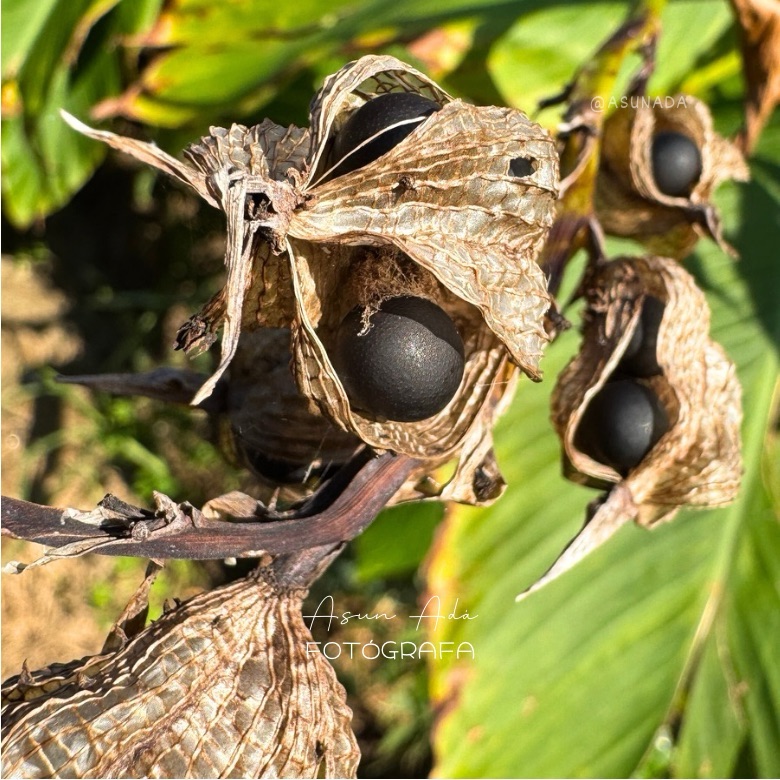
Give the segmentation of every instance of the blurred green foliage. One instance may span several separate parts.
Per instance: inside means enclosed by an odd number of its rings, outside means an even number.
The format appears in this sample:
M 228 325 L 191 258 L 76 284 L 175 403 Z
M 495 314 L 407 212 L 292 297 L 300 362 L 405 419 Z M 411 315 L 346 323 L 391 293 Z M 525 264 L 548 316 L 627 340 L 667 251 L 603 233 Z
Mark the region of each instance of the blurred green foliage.
M 431 699 L 439 715 L 432 733 L 435 775 L 458 777 L 777 776 L 780 772 L 780 481 L 777 424 L 780 277 L 776 257 L 780 226 L 780 122 L 774 117 L 751 161 L 752 183 L 724 186 L 717 196 L 728 236 L 743 257 L 735 264 L 707 241 L 685 263 L 705 290 L 712 309 L 713 333 L 736 363 L 744 391 L 744 487 L 733 507 L 684 514 L 653 533 L 629 527 L 568 574 L 519 605 L 513 598 L 543 572 L 579 527 L 592 494 L 560 477 L 559 446 L 548 420 L 549 396 L 557 374 L 577 348 L 578 334 L 569 330 L 547 352 L 543 385 L 522 383 L 514 404 L 496 432 L 497 452 L 511 488 L 491 509 L 451 508 L 431 550 L 442 508 L 426 505 L 385 511 L 320 584 L 364 604 L 386 595 L 403 611 L 414 607 L 413 574 L 428 553 L 428 591 L 460 602 L 477 620 L 440 623 L 436 639 L 472 642 L 476 657 L 465 664 L 446 657 L 427 664 Z M 305 0 L 289 5 L 263 0 L 39 0 L 2 0 L 2 183 L 4 215 L 16 228 L 12 245 L 18 256 L 37 257 L 67 291 L 92 353 L 85 358 L 91 369 L 136 370 L 169 360 L 165 322 L 177 304 L 196 308 L 219 283 L 219 219 L 187 201 L 173 187 L 119 161 L 100 169 L 87 192 L 74 197 L 104 158 L 104 149 L 67 129 L 57 114 L 61 107 L 86 120 L 111 119 L 113 128 L 155 140 L 173 153 L 215 124 L 261 120 L 306 124 L 308 102 L 324 76 L 364 53 L 390 52 L 426 70 L 452 93 L 479 103 L 504 103 L 532 112 L 538 99 L 558 92 L 627 12 L 628 3 L 525 0 Z M 28 392 L 77 406 L 84 426 L 37 437 L 25 457 L 38 461 L 66 440 L 120 469 L 134 492 L 147 499 L 153 489 L 201 501 L 217 480 L 226 491 L 239 479 L 204 440 L 205 430 L 184 411 L 157 411 L 154 404 L 86 396 L 43 377 Z M 678 0 L 666 6 L 652 93 L 688 91 L 711 103 L 717 129 L 730 134 L 738 128 L 743 87 L 732 16 L 725 0 Z M 369 772 L 423 771 L 429 758 L 414 734 L 430 726 L 425 667 L 386 662 L 374 679 L 387 695 L 378 693 L 365 669 L 339 667 L 365 726 L 364 747 L 375 729 Z M 106 229 L 94 206 L 110 194 L 110 209 L 133 212 L 119 264 L 111 244 L 88 247 L 91 235 Z M 109 585 L 90 594 L 93 605 L 112 608 Z M 618 96 L 639 60 L 628 58 L 617 82 Z M 538 118 L 553 130 L 561 115 L 548 108 Z M 642 251 L 626 240 L 609 244 L 615 252 Z M 572 290 L 581 266 L 574 264 L 565 283 Z M 67 247 L 79 244 L 81 253 L 68 265 Z M 110 344 L 102 342 L 107 321 L 113 322 Z

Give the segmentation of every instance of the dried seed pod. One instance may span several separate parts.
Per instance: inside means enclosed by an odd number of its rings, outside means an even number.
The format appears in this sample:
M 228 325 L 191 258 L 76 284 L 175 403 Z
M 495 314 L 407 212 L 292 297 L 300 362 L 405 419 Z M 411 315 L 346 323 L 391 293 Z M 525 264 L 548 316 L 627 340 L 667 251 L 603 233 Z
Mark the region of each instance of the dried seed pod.
M 719 183 L 725 179 L 747 180 L 748 172 L 744 159 L 735 145 L 715 133 L 710 113 L 706 105 L 693 97 L 681 95 L 662 99 L 637 98 L 636 104 L 618 108 L 606 119 L 603 129 L 600 164 L 595 194 L 596 213 L 605 231 L 612 234 L 634 238 L 654 252 L 679 259 L 689 254 L 699 237 L 709 235 L 728 251 L 734 253 L 722 238 L 719 216 L 709 198 Z M 670 161 L 678 167 L 683 162 L 685 170 L 665 170 Z
M 583 321 L 583 342 L 579 353 L 559 376 L 552 398 L 552 421 L 563 445 L 564 471 L 570 480 L 610 490 L 590 505 L 585 525 L 544 575 L 517 597 L 519 601 L 567 571 L 632 519 L 647 527 L 672 519 L 681 506 L 714 506 L 728 503 L 735 498 L 741 479 L 741 389 L 733 367 L 720 346 L 709 339 L 709 310 L 705 298 L 690 275 L 673 259 L 653 256 L 619 259 L 599 265 L 586 279 L 586 308 Z M 659 401 L 667 420 L 667 430 L 654 443 L 639 463 L 622 473 L 591 456 L 600 454 L 582 442 L 577 433 L 592 401 L 610 381 L 626 381 L 621 364 L 641 319 L 655 320 L 644 313 L 646 302 L 654 298 L 664 305 L 656 333 L 655 354 L 660 373 L 632 379 Z
M 236 354 L 229 368 L 229 378 L 225 384 L 228 445 L 234 450 L 240 461 L 264 481 L 275 486 L 281 484 L 304 486 L 313 477 L 319 477 L 348 461 L 362 444 L 357 437 L 332 424 L 326 417 L 309 412 L 307 399 L 298 392 L 290 366 L 290 331 L 282 328 L 260 328 L 242 333 Z
M 118 651 L 16 677 L 3 684 L 3 766 L 7 776 L 48 777 L 355 777 L 359 756 L 344 692 L 327 660 L 319 653 L 301 616 L 302 590 L 280 588 L 262 570 L 244 579 L 193 598 L 163 615 Z
M 497 387 L 506 388 L 509 359 L 535 380 L 540 379 L 539 362 L 547 338 L 542 319 L 550 303 L 545 277 L 535 260 L 552 222 L 559 166 L 554 142 L 545 131 L 516 109 L 472 106 L 454 99 L 420 72 L 391 57 L 364 57 L 329 77 L 311 104 L 311 131 L 279 128 L 267 120 L 257 127 L 211 128 L 211 134 L 185 152 L 192 164 L 184 165 L 151 145 L 92 130 L 69 118 L 76 129 L 141 159 L 190 184 L 202 197 L 227 212 L 227 286 L 180 332 L 180 344 L 188 349 L 209 344 L 218 325 L 225 322 L 220 367 L 193 400 L 195 404 L 207 397 L 236 354 L 240 331 L 264 326 L 291 327 L 293 363 L 297 385 L 312 409 L 377 449 L 387 449 L 435 462 L 456 455 L 468 440 L 470 453 L 488 456 Z M 440 413 L 419 422 L 380 422 L 353 409 L 331 361 L 334 329 L 354 305 L 378 306 L 386 297 L 417 294 L 437 304 L 456 324 L 464 342 L 465 375 L 457 394 Z M 328 181 L 328 154 L 336 134 L 362 105 L 376 96 L 398 91 L 419 94 L 442 106 L 388 152 L 363 167 Z M 458 468 L 456 494 L 476 496 L 474 462 L 469 474 Z
M 735 497 L 741 474 L 739 427 L 741 418 L 740 389 L 733 367 L 719 346 L 709 339 L 709 310 L 705 298 L 690 275 L 668 257 L 621 258 L 599 267 L 587 281 L 582 349 L 561 374 L 553 394 L 552 419 L 563 444 L 567 476 L 575 481 L 601 487 L 622 481 L 632 496 L 639 522 L 646 525 L 670 518 L 679 507 L 687 504 L 705 506 L 727 503 Z M 592 401 L 611 380 L 626 378 L 623 358 L 643 314 L 644 304 L 653 297 L 663 304 L 655 345 L 655 358 L 661 373 L 632 379 L 636 384 L 653 392 L 668 419 L 668 428 L 637 466 L 627 469 L 625 474 L 587 454 L 578 431 Z

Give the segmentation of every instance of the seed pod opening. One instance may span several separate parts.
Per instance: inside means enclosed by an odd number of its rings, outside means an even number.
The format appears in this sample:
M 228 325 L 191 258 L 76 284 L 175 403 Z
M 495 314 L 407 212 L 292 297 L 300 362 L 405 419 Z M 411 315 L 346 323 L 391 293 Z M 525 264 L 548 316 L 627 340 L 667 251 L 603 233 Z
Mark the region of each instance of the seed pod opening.
M 349 115 L 329 141 L 329 149 L 324 158 L 326 171 L 323 177 L 330 179 L 361 168 L 385 154 L 411 134 L 426 118 L 440 109 L 440 104 L 415 92 L 396 91 L 382 93 L 371 98 Z
M 551 138 L 519 112 L 508 109 L 477 108 L 453 99 L 425 76 L 389 57 L 359 59 L 328 79 L 312 106 L 312 201 L 294 214 L 289 231 L 299 311 L 293 330 L 296 373 L 301 390 L 320 411 L 373 446 L 429 459 L 445 458 L 455 453 L 476 421 L 508 357 L 534 378 L 539 378 L 538 361 L 547 338 L 541 322 L 550 302 L 544 277 L 534 259 L 551 224 L 557 178 L 557 156 Z M 453 322 L 464 343 L 464 375 L 456 394 L 442 411 L 420 421 L 379 421 L 352 405 L 332 362 L 336 329 L 356 304 L 370 312 L 394 296 L 419 296 L 440 307 Z M 354 115 L 378 95 L 412 91 L 441 107 L 416 126 L 412 134 L 372 163 L 324 182 L 329 146 Z
M 312 101 L 310 111 L 312 118 L 312 146 L 314 153 L 311 165 L 310 186 L 347 173 L 346 167 L 358 170 L 377 158 L 370 148 L 357 153 L 365 161 L 360 165 L 340 165 L 343 154 L 351 150 L 341 146 L 353 146 L 365 141 L 389 125 L 419 117 L 426 118 L 453 99 L 449 94 L 421 73 L 392 57 L 365 57 L 346 66 L 328 78 Z M 376 139 L 377 143 L 367 143 L 375 151 L 389 144 L 385 152 L 401 143 L 418 126 L 419 122 L 396 133 L 389 139 Z
M 447 289 L 429 272 L 393 248 L 349 247 L 333 246 L 329 255 L 311 254 L 307 268 L 313 287 L 301 286 L 301 300 L 307 302 L 317 295 L 323 300 L 332 300 L 334 304 L 310 309 L 318 318 L 309 317 L 309 323 L 317 338 L 316 343 L 304 338 L 301 330 L 294 331 L 294 348 L 329 367 L 318 375 L 304 368 L 311 362 L 295 362 L 298 382 L 306 396 L 322 402 L 321 412 L 330 417 L 334 400 L 338 403 L 347 422 L 346 428 L 377 448 L 399 450 L 419 456 L 433 452 L 447 458 L 460 444 L 464 431 L 453 421 L 470 423 L 476 418 L 489 396 L 497 374 L 508 359 L 501 343 L 485 325 L 479 310 L 463 301 Z M 410 297 L 428 302 L 450 320 L 462 343 L 463 367 L 452 396 L 440 410 L 419 420 L 403 421 L 374 413 L 363 404 L 350 403 L 348 389 L 337 368 L 343 324 L 355 307 L 363 309 L 365 327 L 370 328 L 372 317 L 386 301 Z
M 603 264 L 588 278 L 581 350 L 560 375 L 553 395 L 552 420 L 563 444 L 565 474 L 571 480 L 603 489 L 621 481 L 629 491 L 640 521 L 648 525 L 671 516 L 681 504 L 714 505 L 732 501 L 738 489 L 741 469 L 739 431 L 741 415 L 740 390 L 733 367 L 719 346 L 709 339 L 709 311 L 706 300 L 691 276 L 672 259 L 657 257 L 622 258 Z M 626 464 L 604 454 L 598 426 L 591 419 L 606 388 L 628 382 L 648 398 L 643 423 L 651 433 L 644 443 L 649 447 L 635 463 Z M 647 377 L 630 373 L 632 363 L 624 358 L 641 323 L 652 325 L 658 317 L 653 355 L 659 371 Z
M 719 216 L 710 198 L 718 184 L 726 179 L 747 180 L 748 172 L 744 159 L 734 144 L 715 133 L 710 112 L 705 104 L 691 96 L 679 95 L 674 97 L 637 100 L 637 104 L 619 108 L 608 117 L 604 124 L 595 198 L 596 214 L 607 233 L 634 238 L 659 254 L 679 258 L 689 254 L 699 237 L 709 235 L 727 251 L 734 252 L 722 239 Z

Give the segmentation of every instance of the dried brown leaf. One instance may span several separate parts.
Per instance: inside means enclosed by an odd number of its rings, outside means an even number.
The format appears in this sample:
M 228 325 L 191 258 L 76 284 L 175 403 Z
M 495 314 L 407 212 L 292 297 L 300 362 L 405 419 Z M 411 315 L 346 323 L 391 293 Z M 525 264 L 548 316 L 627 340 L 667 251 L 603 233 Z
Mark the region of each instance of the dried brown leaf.
M 748 152 L 753 148 L 761 131 L 780 101 L 780 4 L 775 0 L 730 0 L 740 26 L 744 76 L 747 84 L 744 133 L 742 140 L 744 149 Z

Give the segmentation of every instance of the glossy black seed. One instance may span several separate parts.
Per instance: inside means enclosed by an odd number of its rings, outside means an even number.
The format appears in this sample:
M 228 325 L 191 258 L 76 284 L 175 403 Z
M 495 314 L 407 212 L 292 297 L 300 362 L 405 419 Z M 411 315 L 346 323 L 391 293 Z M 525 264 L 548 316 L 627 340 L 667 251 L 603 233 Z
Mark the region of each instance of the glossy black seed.
M 393 92 L 377 96 L 367 102 L 352 114 L 336 136 L 329 159 L 331 166 L 343 160 L 327 178 L 333 178 L 358 169 L 372 162 L 388 152 L 402 141 L 426 118 L 441 108 L 436 102 L 415 93 Z M 378 134 L 375 139 L 353 152 L 360 144 Z M 384 129 L 406 120 L 414 120 L 390 129 Z
M 609 382 L 591 400 L 581 420 L 575 436 L 575 446 L 598 462 L 612 467 L 623 476 L 640 463 L 669 427 L 667 414 L 652 390 L 630 379 Z
M 662 370 L 657 361 L 657 343 L 658 333 L 664 310 L 664 302 L 653 296 L 647 296 L 643 303 L 641 313 L 635 329 L 618 366 L 618 371 L 631 376 L 645 378 L 660 374 Z
M 397 421 L 409 422 L 427 419 L 442 410 L 458 390 L 464 371 L 464 350 L 461 338 L 453 322 L 441 308 L 429 300 L 407 295 L 386 300 L 370 319 L 370 327 L 363 335 L 362 307 L 356 307 L 347 314 L 338 330 L 333 357 L 334 364 L 352 405 L 374 417 Z
M 702 172 L 702 164 L 700 151 L 694 141 L 686 135 L 675 131 L 664 131 L 656 134 L 653 139 L 651 151 L 652 172 L 656 185 L 661 192 L 669 196 L 680 197 L 689 195 Z

